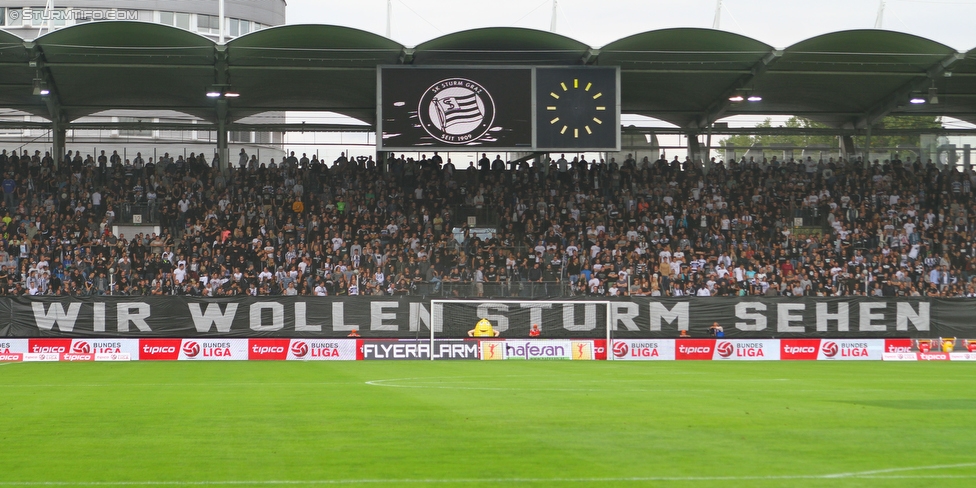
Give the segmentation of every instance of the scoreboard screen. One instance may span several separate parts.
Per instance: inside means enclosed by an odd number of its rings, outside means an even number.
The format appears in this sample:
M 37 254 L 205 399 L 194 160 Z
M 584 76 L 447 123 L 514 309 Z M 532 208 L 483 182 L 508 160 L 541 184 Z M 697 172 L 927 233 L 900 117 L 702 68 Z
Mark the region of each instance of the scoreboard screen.
M 530 150 L 532 146 L 532 68 L 381 68 L 378 86 L 381 91 L 378 102 L 378 145 L 380 150 L 414 150 L 427 147 L 462 150 L 482 148 L 518 150 Z
M 618 68 L 588 67 L 527 67 L 499 66 L 477 67 L 429 67 L 383 66 L 378 69 L 377 118 L 377 146 L 380 151 L 415 151 L 425 149 L 476 151 L 481 148 L 507 151 L 620 150 L 620 119 L 619 72 Z

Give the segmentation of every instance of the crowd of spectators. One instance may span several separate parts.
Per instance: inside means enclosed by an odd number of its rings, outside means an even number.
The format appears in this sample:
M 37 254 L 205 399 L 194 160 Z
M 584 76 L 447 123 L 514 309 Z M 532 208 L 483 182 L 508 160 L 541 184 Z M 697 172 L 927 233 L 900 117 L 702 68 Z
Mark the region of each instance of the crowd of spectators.
M 425 294 L 455 296 L 645 295 L 650 296 L 976 296 L 976 242 L 973 238 L 973 172 L 915 161 L 803 160 L 678 161 L 656 160 L 593 161 L 556 155 L 550 163 L 509 162 L 483 155 L 462 171 L 436 153 L 415 160 L 392 154 L 378 163 L 368 156 L 327 163 L 293 153 L 281 161 L 260 162 L 243 151 L 226 172 L 201 155 L 124 160 L 116 152 L 94 156 L 69 152 L 60 165 L 47 155 L 1 151 L 0 170 L 4 197 L 0 223 L 0 295 L 374 295 Z M 135 205 L 145 209 L 162 231 L 114 236 L 120 207 Z M 495 233 L 481 237 L 456 216 L 471 210 L 494 221 Z

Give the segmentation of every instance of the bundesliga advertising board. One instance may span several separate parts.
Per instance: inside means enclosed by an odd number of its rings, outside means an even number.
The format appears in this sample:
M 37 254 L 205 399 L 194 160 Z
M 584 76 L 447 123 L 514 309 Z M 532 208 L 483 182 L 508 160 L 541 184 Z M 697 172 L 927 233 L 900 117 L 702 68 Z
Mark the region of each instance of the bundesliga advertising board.
M 330 340 L 308 339 L 222 339 L 218 340 L 198 339 L 141 339 L 139 343 L 139 360 L 298 360 L 302 361 L 317 360 L 353 360 L 360 359 L 357 355 L 357 341 L 353 339 L 336 339 Z
M 138 359 L 138 339 L 82 339 L 60 338 L 32 338 L 28 339 L 0 340 L 0 362 L 17 361 L 125 361 Z
M 609 360 L 744 360 L 748 361 L 767 360 L 861 361 L 866 360 L 975 360 L 969 357 L 976 358 L 976 341 L 962 341 L 972 343 L 971 352 L 933 353 L 916 352 L 912 339 L 858 339 L 854 340 L 832 339 L 795 339 L 735 340 L 713 339 L 683 339 L 647 340 L 613 339 Z
M 611 350 L 611 356 L 613 360 L 635 360 L 639 361 L 662 360 L 675 360 L 675 342 L 672 340 L 647 340 L 622 339 L 618 340 L 614 340 Z
M 717 340 L 715 346 L 714 351 L 713 360 L 780 360 L 779 340 Z

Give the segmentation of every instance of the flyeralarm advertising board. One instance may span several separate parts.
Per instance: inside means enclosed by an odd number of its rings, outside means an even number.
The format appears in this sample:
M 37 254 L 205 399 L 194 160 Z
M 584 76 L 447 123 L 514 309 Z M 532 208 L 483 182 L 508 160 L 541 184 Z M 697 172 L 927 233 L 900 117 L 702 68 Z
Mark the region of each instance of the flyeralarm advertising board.
M 649 340 L 617 339 L 612 341 L 613 345 L 608 357 L 614 360 L 635 360 L 639 361 L 662 360 L 675 360 L 675 340 Z
M 412 340 L 408 341 L 386 340 L 361 340 L 361 358 L 367 360 L 430 360 L 432 352 L 429 340 Z M 474 360 L 479 359 L 479 342 L 472 340 L 463 341 L 435 341 L 433 349 L 434 359 L 461 359 Z

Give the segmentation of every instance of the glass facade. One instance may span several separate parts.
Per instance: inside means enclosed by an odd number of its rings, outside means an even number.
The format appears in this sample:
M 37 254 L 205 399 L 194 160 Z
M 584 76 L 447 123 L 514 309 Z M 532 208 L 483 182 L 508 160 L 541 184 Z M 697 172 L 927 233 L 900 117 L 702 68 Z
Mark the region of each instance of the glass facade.
M 28 40 L 58 29 L 88 22 L 94 19 L 79 16 L 71 10 L 86 11 L 90 7 L 60 4 L 55 11 L 31 15 L 25 20 L 24 8 L 35 11 L 44 11 L 43 2 L 36 2 L 34 7 L 26 2 L 24 7 L 0 7 L 0 28 Z M 136 130 L 130 128 L 115 130 L 76 130 L 68 132 L 68 145 L 99 143 L 106 137 L 119 137 L 125 139 L 123 146 L 141 147 L 149 141 L 154 146 L 173 148 L 183 145 L 210 144 L 216 141 L 216 134 L 205 131 L 185 130 Z M 136 8 L 128 11 L 136 14 L 131 18 L 171 26 L 206 36 L 216 42 L 220 33 L 220 20 L 216 13 L 216 1 L 212 12 L 205 13 L 181 12 L 184 2 L 172 0 L 153 2 L 155 9 Z M 229 142 L 247 146 L 247 152 L 261 154 L 261 148 L 270 149 L 271 155 L 281 150 L 282 138 L 278 135 L 270 132 L 236 131 L 229 134 Z M 225 42 L 260 29 L 268 25 L 234 16 L 238 12 L 233 7 L 234 3 L 228 1 L 224 27 Z M 184 118 L 162 118 L 157 114 L 148 111 L 143 113 L 134 113 L 130 116 L 117 116 L 113 114 L 93 115 L 91 119 L 113 119 L 119 122 L 186 122 Z M 0 144 L 17 139 L 29 143 L 45 132 L 39 129 L 18 129 L 1 133 Z M 284 113 L 270 115 L 272 120 L 284 122 Z M 280 19 L 271 22 L 284 24 L 283 10 L 279 10 Z M 263 18 L 259 19 L 270 21 L 276 17 Z

